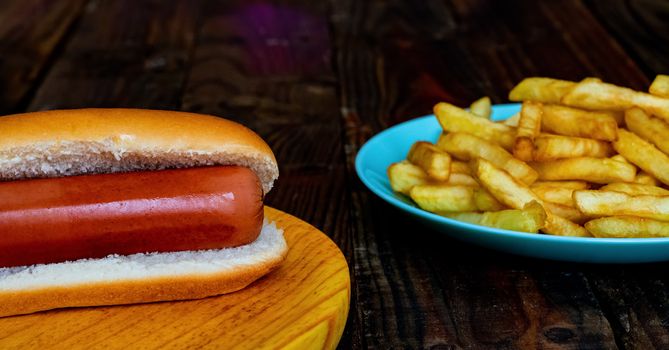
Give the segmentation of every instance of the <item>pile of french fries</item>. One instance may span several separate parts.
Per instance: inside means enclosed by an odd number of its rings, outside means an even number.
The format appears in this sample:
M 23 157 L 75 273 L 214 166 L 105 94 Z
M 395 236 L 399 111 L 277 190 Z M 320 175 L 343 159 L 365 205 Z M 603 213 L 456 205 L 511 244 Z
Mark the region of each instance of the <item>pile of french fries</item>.
M 447 217 L 486 226 L 518 231 L 566 236 L 623 238 L 632 237 L 669 237 L 669 75 L 658 75 L 646 93 L 606 83 L 597 78 L 587 78 L 579 82 L 537 77 L 524 79 L 510 92 L 509 100 L 522 102 L 521 111 L 507 120 L 496 122 L 490 120 L 491 102 L 487 96 L 472 103 L 468 111 L 448 103 L 438 103 L 433 109 L 444 132 L 435 144 L 419 140 L 412 146 L 406 160 L 390 165 L 388 173 L 393 190 L 408 196 L 422 209 Z

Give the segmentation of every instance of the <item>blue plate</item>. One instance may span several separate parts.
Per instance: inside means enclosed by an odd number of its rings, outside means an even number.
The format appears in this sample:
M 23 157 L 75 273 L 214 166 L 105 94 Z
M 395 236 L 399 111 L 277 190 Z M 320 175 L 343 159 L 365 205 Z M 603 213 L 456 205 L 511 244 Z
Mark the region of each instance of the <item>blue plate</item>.
M 525 233 L 480 226 L 443 217 L 423 210 L 415 206 L 411 200 L 404 196 L 393 192 L 390 186 L 386 170 L 390 164 L 405 159 L 409 149 L 414 142 L 421 140 L 435 142 L 442 131 L 434 115 L 428 115 L 399 124 L 372 137 L 359 151 L 356 158 L 356 171 L 363 183 L 374 193 L 386 201 L 420 220 L 437 231 L 453 238 L 498 250 L 526 256 L 565 261 L 600 263 L 635 263 L 664 261 L 669 260 L 669 238 L 620 239 L 567 237 Z M 520 104 L 493 105 L 493 120 L 505 119 L 519 111 Z

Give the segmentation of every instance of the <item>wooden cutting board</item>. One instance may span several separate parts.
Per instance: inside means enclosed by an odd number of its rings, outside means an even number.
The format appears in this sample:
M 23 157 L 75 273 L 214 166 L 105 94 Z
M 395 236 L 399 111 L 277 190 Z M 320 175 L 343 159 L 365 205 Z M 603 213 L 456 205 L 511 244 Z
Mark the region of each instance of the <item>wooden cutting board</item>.
M 334 349 L 342 334 L 349 310 L 350 283 L 347 263 L 337 246 L 324 234 L 312 226 L 290 215 L 266 206 L 265 215 L 284 229 L 289 251 L 286 260 L 279 269 L 242 290 L 231 294 L 192 301 L 170 302 L 124 306 L 56 310 L 29 315 L 0 318 L 0 349 L 113 349 L 177 349 L 190 348 L 241 349 L 279 348 L 298 349 Z

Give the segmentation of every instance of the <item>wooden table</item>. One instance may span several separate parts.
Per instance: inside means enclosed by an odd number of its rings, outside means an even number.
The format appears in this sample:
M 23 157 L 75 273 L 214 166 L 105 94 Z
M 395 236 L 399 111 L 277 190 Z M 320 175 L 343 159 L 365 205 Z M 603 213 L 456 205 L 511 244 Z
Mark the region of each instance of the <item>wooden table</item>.
M 525 76 L 541 75 L 574 80 L 589 76 L 643 90 L 655 74 L 669 72 L 669 4 L 663 0 L 517 1 L 469 0 L 433 1 L 354 0 L 265 2 L 261 1 L 15 0 L 0 1 L 0 111 L 4 114 L 29 110 L 88 107 L 134 107 L 184 110 L 224 116 L 242 122 L 260 133 L 270 143 L 282 166 L 280 179 L 267 204 L 298 216 L 330 234 L 344 252 L 352 269 L 353 291 L 350 317 L 340 348 L 459 348 L 642 349 L 669 348 L 669 264 L 623 266 L 568 264 L 512 256 L 449 240 L 418 224 L 371 194 L 359 181 L 352 166 L 357 150 L 370 136 L 394 124 L 428 113 L 435 102 L 442 100 L 464 105 L 485 94 L 498 104 L 506 101 L 506 92 Z

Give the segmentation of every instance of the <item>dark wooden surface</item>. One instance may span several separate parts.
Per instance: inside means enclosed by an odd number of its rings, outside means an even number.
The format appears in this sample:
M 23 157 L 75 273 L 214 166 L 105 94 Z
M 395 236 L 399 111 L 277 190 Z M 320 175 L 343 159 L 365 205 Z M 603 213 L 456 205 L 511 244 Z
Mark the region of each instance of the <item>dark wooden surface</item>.
M 0 4 L 0 112 L 83 107 L 133 107 L 183 110 L 213 114 L 241 121 L 261 134 L 274 149 L 281 167 L 281 177 L 267 203 L 305 219 L 329 234 L 348 258 L 353 284 L 350 317 L 340 348 L 512 349 L 517 348 L 570 349 L 669 349 L 669 263 L 625 266 L 569 264 L 517 257 L 449 240 L 414 222 L 370 193 L 359 181 L 352 167 L 357 150 L 371 135 L 395 124 L 430 112 L 432 104 L 442 100 L 464 105 L 485 94 L 498 103 L 505 102 L 508 90 L 525 76 L 542 75 L 572 80 L 590 76 L 644 90 L 656 73 L 669 73 L 669 2 L 661 0 L 511 1 L 475 0 L 425 1 L 369 0 L 298 1 L 130 0 L 3 0 Z

